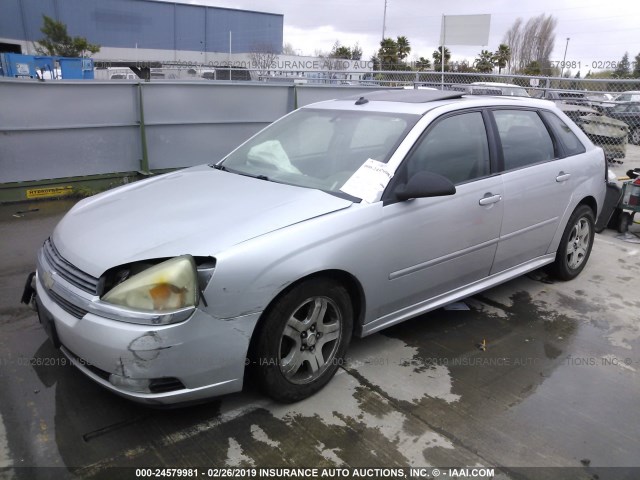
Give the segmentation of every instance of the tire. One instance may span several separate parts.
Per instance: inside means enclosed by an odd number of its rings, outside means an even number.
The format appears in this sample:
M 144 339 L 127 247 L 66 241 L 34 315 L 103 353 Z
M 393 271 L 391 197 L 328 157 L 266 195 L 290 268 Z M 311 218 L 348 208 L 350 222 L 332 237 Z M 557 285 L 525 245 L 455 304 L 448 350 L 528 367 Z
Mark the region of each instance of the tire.
M 617 228 L 618 232 L 623 234 L 627 232 L 630 224 L 632 223 L 632 219 L 631 215 L 627 212 L 623 212 L 619 214 Z
M 557 251 L 555 260 L 551 267 L 551 273 L 561 280 L 571 280 L 578 276 L 584 268 L 590 255 L 593 243 L 595 231 L 594 224 L 594 213 L 587 205 L 580 205 L 574 211 L 567 224 Z
M 316 278 L 301 283 L 285 294 L 269 309 L 259 331 L 255 351 L 256 377 L 263 391 L 275 400 L 288 403 L 299 401 L 312 395 L 321 389 L 328 383 L 344 360 L 344 356 L 351 339 L 353 320 L 353 312 L 351 300 L 345 288 L 328 279 Z
M 636 145 L 640 145 L 640 128 L 635 128 L 630 132 L 629 136 L 629 140 L 631 144 L 632 143 Z

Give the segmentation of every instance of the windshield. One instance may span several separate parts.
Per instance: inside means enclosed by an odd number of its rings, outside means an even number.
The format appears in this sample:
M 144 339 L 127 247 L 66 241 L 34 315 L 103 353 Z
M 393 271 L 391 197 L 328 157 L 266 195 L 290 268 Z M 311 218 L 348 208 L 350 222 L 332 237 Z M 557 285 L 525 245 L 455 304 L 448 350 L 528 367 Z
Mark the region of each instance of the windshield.
M 369 159 L 386 163 L 400 142 L 420 117 L 414 115 L 316 109 L 301 109 L 271 125 L 227 156 L 221 164 L 229 171 L 298 186 L 318 189 L 337 194 L 347 180 Z

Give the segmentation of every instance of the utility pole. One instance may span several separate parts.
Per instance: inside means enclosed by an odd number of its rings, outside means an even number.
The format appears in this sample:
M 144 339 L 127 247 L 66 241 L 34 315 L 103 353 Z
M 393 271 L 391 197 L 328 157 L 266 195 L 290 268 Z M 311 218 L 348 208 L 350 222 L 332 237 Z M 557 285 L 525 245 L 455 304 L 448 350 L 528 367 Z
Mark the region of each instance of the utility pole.
M 570 39 L 568 36 L 566 39 L 566 44 L 565 49 L 562 66 L 561 71 L 561 77 L 563 77 L 565 64 L 566 60 L 566 56 L 568 47 L 568 44 Z

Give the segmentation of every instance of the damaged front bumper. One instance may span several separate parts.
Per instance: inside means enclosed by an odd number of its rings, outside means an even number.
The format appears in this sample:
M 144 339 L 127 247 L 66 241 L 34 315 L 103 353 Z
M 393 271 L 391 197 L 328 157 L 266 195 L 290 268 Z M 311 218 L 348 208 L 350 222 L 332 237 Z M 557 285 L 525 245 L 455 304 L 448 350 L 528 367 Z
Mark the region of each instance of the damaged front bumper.
M 189 402 L 242 390 L 245 364 L 250 338 L 260 313 L 224 320 L 215 318 L 198 307 L 186 321 L 162 326 L 143 325 L 106 318 L 86 310 L 79 310 L 66 299 L 83 294 L 54 273 L 44 271 L 40 262 L 34 279 L 28 281 L 23 298 L 28 303 L 35 303 L 41 323 L 53 341 L 78 369 L 93 380 L 117 394 L 138 402 L 157 405 Z M 36 292 L 28 290 L 34 282 Z

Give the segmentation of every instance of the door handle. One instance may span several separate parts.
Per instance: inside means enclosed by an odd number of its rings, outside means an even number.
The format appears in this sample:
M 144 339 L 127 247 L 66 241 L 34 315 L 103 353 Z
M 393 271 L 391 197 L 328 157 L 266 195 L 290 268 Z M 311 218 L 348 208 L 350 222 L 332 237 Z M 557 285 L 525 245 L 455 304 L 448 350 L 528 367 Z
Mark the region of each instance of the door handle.
M 484 206 L 496 203 L 502 200 L 502 196 L 500 195 L 492 195 L 491 193 L 487 193 L 484 197 L 479 200 L 479 205 Z
M 561 171 L 556 178 L 556 182 L 563 182 L 568 180 L 571 176 L 571 174 Z

